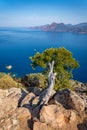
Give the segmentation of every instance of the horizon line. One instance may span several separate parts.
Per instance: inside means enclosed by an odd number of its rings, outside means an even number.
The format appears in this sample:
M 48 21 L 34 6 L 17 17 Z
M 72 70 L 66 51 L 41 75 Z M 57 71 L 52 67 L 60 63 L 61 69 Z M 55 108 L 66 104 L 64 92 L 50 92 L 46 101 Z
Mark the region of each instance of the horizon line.
M 25 26 L 27 25 L 23 26 L 25 25 L 21 26 L 17 25 L 19 26 L 0 26 L 0 28 L 8 28 L 12 27 L 16 28 L 17 27 L 22 28 L 20 27 L 24 28 L 33 27 L 39 26 L 50 25 L 53 23 L 60 24 L 62 23 L 66 25 L 69 24 L 74 25 L 83 24 L 87 23 L 87 22 L 81 22 L 74 24 L 70 23 L 58 22 L 52 22 L 50 23 L 38 25 L 33 25 Z

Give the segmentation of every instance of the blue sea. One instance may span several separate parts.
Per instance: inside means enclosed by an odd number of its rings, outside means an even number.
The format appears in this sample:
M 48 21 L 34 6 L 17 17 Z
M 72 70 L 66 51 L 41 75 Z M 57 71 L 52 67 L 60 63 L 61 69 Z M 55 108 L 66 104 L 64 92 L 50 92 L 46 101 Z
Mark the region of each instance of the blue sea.
M 80 65 L 80 68 L 75 70 L 74 73 L 74 79 L 83 82 L 87 82 L 87 34 L 72 33 L 64 32 L 66 33 L 60 32 L 61 33 L 55 32 L 50 32 L 34 31 L 30 30 L 27 28 L 0 28 L 0 72 L 11 72 L 17 76 L 23 76 L 26 74 L 38 72 L 42 71 L 41 70 L 40 68 L 35 69 L 37 70 L 32 70 L 31 65 L 30 67 L 31 62 L 29 59 L 29 57 L 34 55 L 37 51 L 42 52 L 46 49 L 52 47 L 64 47 L 69 50 L 73 53 L 73 57 L 77 59 L 75 60 L 78 60 Z M 11 70 L 7 70 L 5 66 L 12 65 L 12 69 Z

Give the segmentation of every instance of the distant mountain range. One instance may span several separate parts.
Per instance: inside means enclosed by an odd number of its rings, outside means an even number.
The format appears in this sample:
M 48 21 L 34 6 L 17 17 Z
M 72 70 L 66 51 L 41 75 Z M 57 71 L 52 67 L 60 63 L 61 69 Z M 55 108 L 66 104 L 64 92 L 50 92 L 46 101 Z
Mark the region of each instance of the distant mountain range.
M 52 24 L 49 24 L 41 26 L 29 27 L 29 29 L 35 30 L 39 30 L 49 32 L 71 32 L 82 33 L 86 34 L 85 33 L 87 34 L 87 23 L 82 23 L 74 25 L 70 24 L 58 23 L 53 22 Z

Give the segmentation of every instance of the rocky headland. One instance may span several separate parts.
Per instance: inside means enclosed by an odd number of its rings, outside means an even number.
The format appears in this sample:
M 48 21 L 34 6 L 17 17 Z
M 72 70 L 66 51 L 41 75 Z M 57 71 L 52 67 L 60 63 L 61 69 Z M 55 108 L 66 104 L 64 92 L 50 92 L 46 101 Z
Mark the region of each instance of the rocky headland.
M 82 23 L 74 25 L 70 24 L 58 23 L 53 22 L 52 24 L 49 24 L 41 26 L 29 27 L 29 29 L 35 30 L 39 30 L 47 32 L 71 32 L 76 33 L 87 34 L 87 23 Z
M 17 88 L 18 84 L 15 86 L 9 87 L 11 88 L 0 89 L 0 130 L 87 130 L 87 94 L 86 96 L 87 89 L 85 85 L 81 83 L 79 83 L 75 86 L 75 90 L 73 91 L 69 89 L 63 89 L 58 91 L 54 91 L 53 90 L 52 95 L 47 105 L 39 106 L 39 103 L 42 99 L 46 90 L 45 88 L 43 91 L 43 89 L 33 86 L 31 90 L 31 86 L 27 91 L 25 88 Z M 27 85 L 28 85 L 28 79 L 27 81 L 25 78 L 24 82 L 26 80 Z M 74 81 L 71 83 L 74 84 Z

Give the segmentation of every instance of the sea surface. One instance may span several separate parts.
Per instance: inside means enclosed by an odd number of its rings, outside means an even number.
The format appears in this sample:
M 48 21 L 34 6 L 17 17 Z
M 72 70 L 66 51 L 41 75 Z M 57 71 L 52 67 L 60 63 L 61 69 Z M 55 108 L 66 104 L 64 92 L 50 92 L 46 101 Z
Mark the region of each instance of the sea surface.
M 29 59 L 29 57 L 34 55 L 37 51 L 42 52 L 46 49 L 52 47 L 64 47 L 69 50 L 73 53 L 73 57 L 77 59 L 75 60 L 78 60 L 80 65 L 80 68 L 75 70 L 74 73 L 74 79 L 83 82 L 87 82 L 87 34 L 71 33 L 67 33 L 69 32 L 64 33 L 60 32 L 61 33 L 55 32 L 51 32 L 33 31 L 26 28 L 0 28 L 0 72 L 11 72 L 17 76 L 23 76 L 26 74 L 38 72 L 42 71 L 41 70 L 39 67 L 35 70 L 32 70 L 31 65 L 30 67 L 31 62 Z M 6 66 L 10 66 L 8 65 L 12 65 L 12 69 L 7 71 Z

